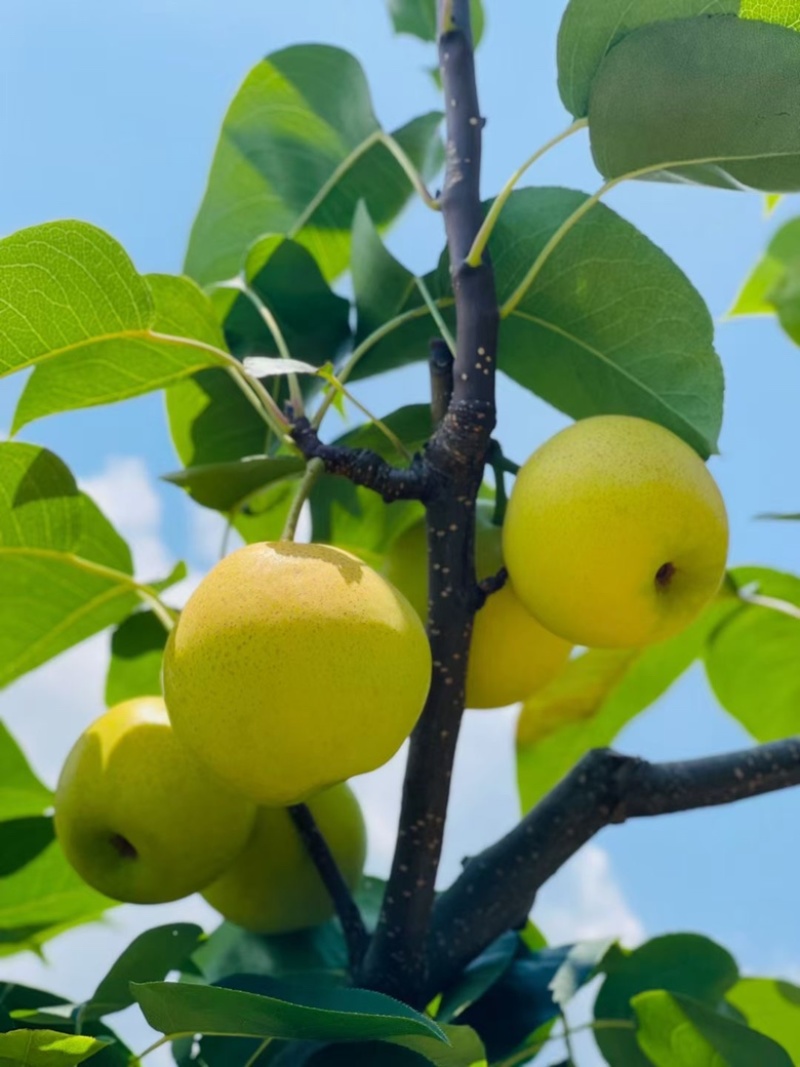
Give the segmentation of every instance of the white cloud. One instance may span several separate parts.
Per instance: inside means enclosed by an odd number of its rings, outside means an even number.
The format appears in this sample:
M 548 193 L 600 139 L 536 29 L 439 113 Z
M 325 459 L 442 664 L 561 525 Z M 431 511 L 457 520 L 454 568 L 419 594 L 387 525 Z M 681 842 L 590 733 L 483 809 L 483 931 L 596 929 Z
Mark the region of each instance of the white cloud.
M 644 926 L 627 903 L 622 890 L 615 878 L 608 853 L 597 845 L 588 844 L 544 886 L 538 897 L 533 917 L 551 943 L 564 943 L 576 940 L 592 940 L 610 937 L 620 939 L 627 947 L 635 947 L 645 939 Z
M 92 498 L 130 544 L 134 559 L 135 572 L 138 578 L 145 580 L 160 578 L 169 572 L 174 561 L 161 537 L 162 505 L 143 460 L 136 456 L 121 457 L 109 456 L 100 474 L 79 480 L 80 487 Z

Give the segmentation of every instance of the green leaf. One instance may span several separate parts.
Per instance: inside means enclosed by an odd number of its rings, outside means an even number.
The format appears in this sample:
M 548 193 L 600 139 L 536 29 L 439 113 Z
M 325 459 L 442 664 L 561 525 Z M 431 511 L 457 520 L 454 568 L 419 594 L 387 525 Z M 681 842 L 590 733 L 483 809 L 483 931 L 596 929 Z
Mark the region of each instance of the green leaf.
M 54 841 L 31 861 L 8 877 L 0 879 L 0 957 L 25 950 L 34 950 L 47 940 L 66 929 L 95 919 L 115 904 L 85 884 L 68 864 L 58 843 Z
M 122 248 L 108 235 L 85 222 L 56 222 L 26 229 L 0 241 L 0 297 L 5 308 L 0 332 L 0 376 L 31 367 L 35 368 L 19 400 L 13 423 L 14 432 L 36 418 L 57 412 L 114 402 L 160 388 L 203 367 L 224 363 L 224 357 L 196 344 L 189 335 L 163 340 L 156 328 L 156 307 L 147 281 L 138 274 Z M 176 284 L 192 287 L 187 279 L 174 279 Z
M 0 1067 L 72 1067 L 87 1060 L 101 1050 L 105 1043 L 91 1037 L 83 1036 L 70 1036 L 47 1030 L 16 1030 L 0 1035 Z
M 519 938 L 516 932 L 510 931 L 501 936 L 467 967 L 455 984 L 444 992 L 436 1016 L 437 1020 L 446 1022 L 456 1017 L 474 1002 L 482 997 L 502 976 L 508 969 L 515 958 L 519 945 Z
M 10 442 L 0 443 L 0 484 L 4 489 L 0 504 L 0 629 L 0 687 L 88 637 L 126 617 L 138 602 L 129 549 L 92 501 L 78 490 L 72 474 L 54 454 L 31 445 Z
M 800 100 L 796 91 L 796 73 L 800 64 L 800 35 L 783 27 L 728 17 L 704 17 L 656 23 L 632 32 L 607 54 L 593 82 L 588 114 L 592 152 L 597 168 L 606 179 L 636 176 L 693 182 L 728 189 L 750 188 L 770 192 L 800 191 Z
M 785 1047 L 795 1063 L 800 1063 L 800 987 L 786 981 L 763 978 L 743 978 L 726 993 L 726 1000 L 742 1014 L 751 1028 L 766 1035 Z
M 796 0 L 741 0 L 740 17 L 774 23 L 794 29 L 800 29 L 800 3 Z
M 16 818 L 0 822 L 0 878 L 5 878 L 29 863 L 54 841 L 54 830 L 51 818 L 42 816 L 30 816 L 23 818 Z
M 162 693 L 160 676 L 163 653 L 167 635 L 163 623 L 152 611 L 138 611 L 130 616 L 114 631 L 111 641 L 111 657 L 106 678 L 105 701 L 109 707 L 138 696 L 158 696 Z
M 612 949 L 604 960 L 603 969 L 607 976 L 595 1002 L 594 1015 L 596 1020 L 635 1020 L 631 1002 L 636 995 L 649 990 L 663 990 L 692 997 L 714 1008 L 738 979 L 738 969 L 735 961 L 727 951 L 707 938 L 691 934 L 677 934 L 655 938 L 632 952 L 620 948 Z M 598 1045 L 608 1063 L 623 1063 L 628 1067 L 653 1067 L 640 1050 L 633 1030 L 597 1029 L 594 1034 Z
M 193 961 L 209 982 L 215 982 L 233 974 L 255 974 L 273 977 L 294 976 L 309 972 L 346 974 L 347 952 L 339 927 L 333 922 L 293 933 L 269 936 L 252 933 L 231 923 L 223 922 L 193 954 Z
M 0 721 L 0 816 L 2 820 L 41 815 L 52 803 L 52 792 L 40 782 L 30 767 L 21 749 L 4 724 Z
M 369 1040 L 400 1036 L 427 1035 L 446 1042 L 444 1034 L 434 1022 L 401 1003 L 383 995 L 362 990 L 321 988 L 310 990 L 273 981 L 273 996 L 264 996 L 225 988 L 178 983 L 133 984 L 133 993 L 150 1025 L 164 1034 L 214 1033 L 266 1038 L 321 1040 Z
M 319 45 L 294 46 L 269 55 L 250 72 L 226 115 L 203 202 L 193 228 L 186 260 L 186 271 L 204 284 L 234 277 L 242 268 L 248 248 L 265 233 L 291 236 L 310 251 L 327 279 L 337 276 L 349 262 L 349 235 L 355 206 L 362 197 L 381 228 L 391 223 L 412 193 L 409 180 L 389 151 L 376 141 L 380 134 L 363 71 L 355 58 L 340 49 Z M 429 177 L 440 167 L 439 115 L 425 115 L 393 134 L 420 170 Z
M 464 1026 L 442 1026 L 442 1030 L 448 1040 L 449 1045 L 427 1036 L 402 1037 L 382 1042 L 345 1043 L 327 1047 L 311 1055 L 306 1062 L 306 1067 L 392 1067 L 421 1067 L 425 1064 L 433 1064 L 437 1067 L 486 1067 L 486 1053 L 478 1035 L 471 1028 Z
M 524 703 L 517 728 L 517 774 L 522 808 L 529 811 L 590 749 L 606 747 L 631 720 L 654 703 L 701 654 L 708 634 L 730 612 L 736 610 L 736 601 L 724 601 L 711 606 L 701 618 L 680 635 L 645 649 L 589 650 L 571 660 L 556 679 Z
M 401 313 L 411 299 L 418 302 L 420 295 L 416 287 L 414 275 L 392 256 L 383 243 L 364 202 L 360 201 L 355 212 L 352 235 L 352 256 L 350 265 L 357 312 L 357 324 L 356 343 L 360 343 L 368 336 Z
M 738 296 L 730 315 L 770 314 L 777 313 L 782 328 L 796 344 L 800 344 L 800 218 L 791 220 L 778 230 L 771 240 L 764 257 L 757 265 Z
M 755 1067 L 793 1067 L 792 1062 L 785 1050 L 770 1039 L 689 998 L 659 990 L 641 994 L 632 1000 L 640 1027 L 636 1036 L 640 1047 L 655 1067 Z
M 395 33 L 414 36 L 426 42 L 434 42 L 437 38 L 438 29 L 437 22 L 437 7 L 436 0 L 387 0 L 389 13 Z M 485 28 L 485 18 L 482 0 L 470 0 L 470 10 L 473 44 L 476 48 L 481 41 Z
M 485 1045 L 489 1060 L 494 1061 L 510 1055 L 531 1037 L 558 1017 L 562 1006 L 594 973 L 597 965 L 607 952 L 610 942 L 588 943 L 547 948 L 532 954 L 519 942 L 516 957 L 484 994 L 458 1015 L 458 1022 L 467 1024 L 477 1031 Z
M 209 508 L 224 512 L 238 511 L 254 493 L 274 482 L 300 474 L 305 468 L 305 461 L 299 457 L 289 456 L 270 457 L 259 455 L 237 460 L 189 468 L 163 476 L 165 481 L 185 488 L 195 502 Z
M 564 106 L 578 119 L 587 114 L 592 83 L 605 56 L 620 40 L 634 30 L 651 23 L 703 15 L 738 14 L 740 0 L 637 0 L 633 3 L 629 0 L 570 0 L 562 20 L 558 41 L 558 84 Z
M 235 286 L 216 289 L 212 297 L 231 350 L 239 359 L 254 355 L 279 355 L 279 348 L 258 304 L 262 304 L 273 317 L 293 358 L 317 365 L 335 360 L 350 335 L 349 318 L 350 306 L 348 301 L 332 292 L 312 255 L 301 245 L 280 235 L 270 235 L 256 242 L 247 254 L 243 278 L 236 281 Z
M 195 949 L 203 935 L 202 929 L 194 924 L 178 923 L 153 928 L 142 933 L 125 949 L 99 984 L 91 997 L 79 1008 L 80 1020 L 95 1020 L 107 1015 L 123 1010 L 135 1002 L 130 983 L 143 983 L 163 980 L 170 971 L 179 969 Z
M 499 366 L 506 374 L 573 418 L 609 413 L 634 415 L 660 423 L 682 437 L 704 457 L 715 451 L 722 418 L 723 382 L 721 366 L 713 346 L 713 323 L 703 300 L 679 268 L 641 232 L 603 205 L 596 205 L 571 229 L 548 259 L 538 277 L 501 326 Z M 514 292 L 553 234 L 586 200 L 585 194 L 564 189 L 542 188 L 517 191 L 506 205 L 490 244 L 500 298 L 504 301 Z
M 757 741 L 766 742 L 793 736 L 800 731 L 800 677 L 797 670 L 797 650 L 800 639 L 800 578 L 765 568 L 736 568 L 732 573 L 745 601 L 713 631 L 705 652 L 705 666 L 709 681 L 719 702 Z M 755 597 L 765 597 L 767 602 L 746 603 L 749 587 Z
M 713 323 L 703 300 L 679 268 L 637 229 L 602 204 L 594 206 L 567 233 L 546 260 L 528 290 L 517 299 L 518 288 L 557 230 L 587 202 L 584 193 L 558 188 L 533 188 L 515 191 L 505 206 L 490 241 L 500 303 L 505 305 L 513 295 L 518 303 L 506 313 L 501 326 L 498 366 L 507 375 L 574 419 L 605 413 L 634 415 L 658 422 L 685 439 L 704 457 L 715 451 L 722 418 L 723 380 L 721 365 L 713 346 Z M 394 316 L 381 325 L 386 334 L 356 364 L 354 378 L 378 373 L 427 356 L 429 339 L 439 333 L 416 286 L 398 310 L 408 279 L 389 265 L 377 276 L 386 293 L 385 302 L 372 301 L 368 327 L 376 330 L 381 313 Z M 449 321 L 452 296 L 446 257 L 424 282 Z M 371 260 L 380 271 L 379 258 Z
M 23 1010 L 31 1010 L 57 1006 L 63 1004 L 63 998 L 51 993 L 11 982 L 0 982 L 0 1033 L 17 1028 L 18 1024 L 12 1017 L 11 1013 Z

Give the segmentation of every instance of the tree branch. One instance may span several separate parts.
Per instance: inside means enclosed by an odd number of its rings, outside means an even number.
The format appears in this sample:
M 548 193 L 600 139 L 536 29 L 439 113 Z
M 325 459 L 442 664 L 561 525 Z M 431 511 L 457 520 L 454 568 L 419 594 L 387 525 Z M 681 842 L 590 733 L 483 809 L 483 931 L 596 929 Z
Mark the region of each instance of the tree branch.
M 335 859 L 308 806 L 303 803 L 288 808 L 289 814 L 330 896 L 342 926 L 348 950 L 351 972 L 355 971 L 361 964 L 369 940 L 369 936 L 359 909 L 352 896 Z
M 432 683 L 425 708 L 411 739 L 405 778 L 397 845 L 380 917 L 360 978 L 361 983 L 423 1007 L 422 992 L 427 982 L 429 929 L 457 740 L 463 713 L 467 662 L 477 598 L 474 559 L 475 505 L 495 420 L 495 372 L 499 318 L 492 268 L 487 257 L 474 269 L 464 262 L 484 218 L 480 198 L 481 135 L 483 123 L 479 112 L 469 18 L 469 0 L 441 0 L 439 53 L 446 107 L 447 166 L 441 204 L 447 235 L 456 308 L 457 330 L 452 393 L 447 410 L 426 448 L 424 462 L 430 474 L 426 510 L 428 541 L 428 629 L 433 661 Z
M 423 460 L 416 457 L 410 468 L 396 468 L 376 453 L 367 449 L 356 449 L 324 444 L 319 438 L 316 430 L 304 416 L 293 421 L 291 435 L 304 457 L 309 460 L 319 459 L 328 473 L 344 476 L 354 483 L 372 489 L 388 502 L 404 499 L 410 499 L 424 501 L 428 495 L 431 481 Z
M 501 933 L 524 924 L 539 889 L 562 865 L 603 827 L 633 818 L 648 817 L 726 804 L 800 784 L 800 738 L 703 759 L 656 764 L 603 749 L 592 751 L 505 837 L 469 862 L 457 880 L 437 901 L 432 926 L 430 956 L 432 963 L 422 1000 L 440 990 Z

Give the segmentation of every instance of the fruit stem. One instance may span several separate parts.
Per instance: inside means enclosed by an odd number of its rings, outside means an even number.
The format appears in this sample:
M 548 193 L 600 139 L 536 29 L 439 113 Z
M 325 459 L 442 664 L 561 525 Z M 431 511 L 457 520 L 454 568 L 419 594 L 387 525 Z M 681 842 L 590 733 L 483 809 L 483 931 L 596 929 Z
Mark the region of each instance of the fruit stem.
M 303 507 L 310 495 L 315 485 L 325 470 L 325 466 L 322 460 L 314 458 L 308 461 L 305 474 L 289 509 L 282 534 L 281 539 L 287 541 L 293 541 L 295 537 L 297 528 Z
M 349 888 L 327 843 L 307 805 L 299 804 L 288 808 L 288 812 L 328 892 L 342 926 L 348 951 L 350 968 L 353 973 L 360 967 L 369 941 L 369 935 L 359 908 L 352 896 Z
M 506 468 L 500 444 L 496 440 L 492 439 L 487 459 L 493 470 L 495 479 L 495 505 L 492 520 L 493 525 L 502 527 L 505 517 L 508 500 L 505 484 L 505 478 Z

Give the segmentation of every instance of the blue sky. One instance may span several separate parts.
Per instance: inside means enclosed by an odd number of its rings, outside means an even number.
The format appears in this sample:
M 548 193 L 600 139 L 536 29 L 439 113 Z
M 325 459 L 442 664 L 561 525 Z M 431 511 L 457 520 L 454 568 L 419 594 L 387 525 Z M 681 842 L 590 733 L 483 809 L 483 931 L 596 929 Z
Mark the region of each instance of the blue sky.
M 407 38 L 393 38 L 381 0 L 281 2 L 272 0 L 77 0 L 71 5 L 4 0 L 0 46 L 0 133 L 5 155 L 0 174 L 0 235 L 53 218 L 78 217 L 102 226 L 125 245 L 140 270 L 177 272 L 226 106 L 246 72 L 263 54 L 297 41 L 323 41 L 347 47 L 362 61 L 371 82 L 377 114 L 389 129 L 440 103 L 424 67 L 434 61 L 432 50 Z M 749 972 L 800 974 L 795 887 L 800 869 L 794 838 L 800 815 L 800 790 L 725 809 L 641 822 L 602 833 L 593 852 L 543 896 L 553 923 L 573 901 L 578 932 L 616 922 L 651 934 L 678 929 L 705 931 L 732 948 Z M 796 400 L 800 393 L 800 355 L 770 319 L 719 324 L 718 344 L 727 376 L 726 419 L 719 456 L 711 462 L 727 500 L 732 522 L 731 561 L 799 569 L 797 526 L 754 521 L 758 512 L 799 509 L 800 487 L 792 473 L 800 447 Z M 212 530 L 173 489 L 154 480 L 177 465 L 165 429 L 160 395 L 125 404 L 66 415 L 28 427 L 24 438 L 52 447 L 91 485 L 152 564 L 171 556 L 187 556 L 197 572 L 210 563 Z M 533 149 L 569 123 L 555 89 L 555 38 L 564 0 L 487 0 L 489 27 L 479 60 L 482 107 L 487 118 L 484 193 L 489 196 Z M 777 222 L 765 220 L 759 196 L 643 183 L 617 189 L 608 201 L 670 254 L 700 289 L 718 322 Z M 84 651 L 0 696 L 0 712 L 23 737 L 42 773 L 50 773 L 62 747 L 98 709 L 102 646 L 97 656 Z M 511 715 L 471 715 L 456 783 L 458 802 L 448 840 L 448 868 L 514 818 L 510 751 Z M 697 668 L 620 738 L 619 748 L 653 758 L 684 758 L 747 744 L 745 733 L 719 710 Z M 521 460 L 566 420 L 505 380 L 500 385 L 500 436 L 508 453 Z M 412 270 L 428 270 L 444 243 L 439 220 L 419 205 L 408 212 L 388 243 Z M 581 134 L 540 163 L 527 180 L 594 190 L 600 183 Z M 425 375 L 417 368 L 365 383 L 361 398 L 379 414 L 424 395 Z M 21 381 L 0 382 L 0 428 L 8 426 Z M 372 792 L 376 821 L 390 831 L 394 808 L 377 786 Z M 67 956 L 55 949 L 51 985 L 62 986 L 73 972 Z M 63 664 L 85 675 L 61 710 Z M 122 939 L 140 919 L 120 920 Z M 399 784 L 399 763 L 383 781 Z M 777 221 L 793 212 L 791 200 L 779 210 Z M 45 730 L 54 734 L 50 749 L 41 738 Z

